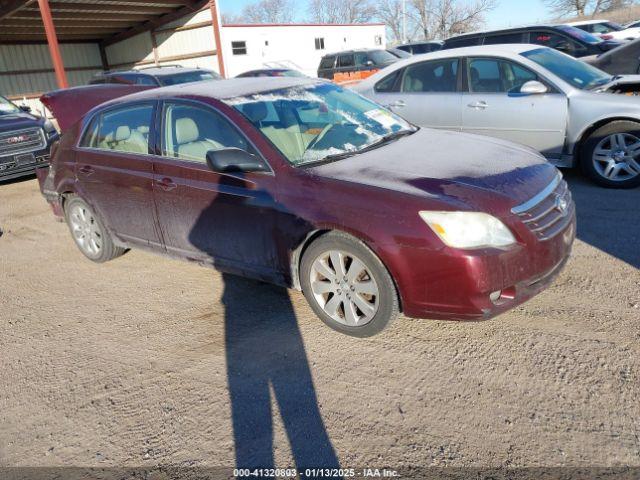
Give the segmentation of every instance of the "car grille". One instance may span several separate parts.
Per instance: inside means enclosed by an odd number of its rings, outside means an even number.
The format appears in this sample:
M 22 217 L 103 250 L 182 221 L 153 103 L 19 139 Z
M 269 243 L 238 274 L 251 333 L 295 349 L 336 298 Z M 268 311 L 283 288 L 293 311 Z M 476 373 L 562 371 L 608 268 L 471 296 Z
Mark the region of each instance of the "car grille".
M 575 210 L 575 206 L 566 182 L 565 182 L 559 174 L 554 181 L 542 191 L 531 199 L 523 204 L 513 208 L 512 212 L 517 215 L 528 228 L 541 240 L 547 240 L 552 238 L 564 230 L 567 225 L 571 222 Z
M 46 148 L 46 140 L 42 128 L 31 128 L 22 130 L 0 133 L 0 157 L 12 156 L 17 154 L 36 151 Z

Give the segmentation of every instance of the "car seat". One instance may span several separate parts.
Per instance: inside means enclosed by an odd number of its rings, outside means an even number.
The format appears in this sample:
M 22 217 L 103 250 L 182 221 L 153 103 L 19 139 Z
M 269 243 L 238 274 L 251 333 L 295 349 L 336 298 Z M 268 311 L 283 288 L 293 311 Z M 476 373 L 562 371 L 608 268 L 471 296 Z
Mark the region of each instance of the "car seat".
M 191 118 L 187 117 L 178 119 L 175 124 L 175 132 L 176 146 L 175 155 L 179 158 L 183 159 L 205 161 L 207 152 L 224 148 L 222 144 L 210 139 L 200 139 L 200 132 L 196 122 Z

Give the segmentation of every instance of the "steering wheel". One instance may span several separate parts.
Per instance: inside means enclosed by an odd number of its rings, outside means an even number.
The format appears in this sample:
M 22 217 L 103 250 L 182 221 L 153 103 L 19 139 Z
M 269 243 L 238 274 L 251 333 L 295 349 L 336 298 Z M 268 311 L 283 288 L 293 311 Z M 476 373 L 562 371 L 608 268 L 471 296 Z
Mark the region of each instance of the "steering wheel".
M 331 123 L 325 126 L 322 130 L 311 143 L 307 146 L 306 150 L 313 150 L 316 144 L 318 144 L 324 137 L 324 136 L 336 125 Z

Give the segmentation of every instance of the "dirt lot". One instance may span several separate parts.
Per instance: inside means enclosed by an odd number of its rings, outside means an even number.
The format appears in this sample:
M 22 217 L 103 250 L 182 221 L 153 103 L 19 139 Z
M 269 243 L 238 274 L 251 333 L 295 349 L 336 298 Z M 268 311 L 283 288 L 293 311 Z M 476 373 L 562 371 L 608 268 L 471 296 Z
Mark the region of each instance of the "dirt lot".
M 391 467 L 424 466 L 499 467 L 640 465 L 640 190 L 618 191 L 599 189 L 571 172 L 568 176 L 579 210 L 579 235 L 570 263 L 552 287 L 522 307 L 488 322 L 466 323 L 401 319 L 377 338 L 358 340 L 334 333 L 316 319 L 301 294 L 230 277 L 190 264 L 134 250 L 109 264 L 93 265 L 78 252 L 64 224 L 55 222 L 33 179 L 0 185 L 0 369 L 0 466 L 151 466 L 158 465 L 221 466 L 269 464 L 272 454 L 278 467 L 295 466 Z

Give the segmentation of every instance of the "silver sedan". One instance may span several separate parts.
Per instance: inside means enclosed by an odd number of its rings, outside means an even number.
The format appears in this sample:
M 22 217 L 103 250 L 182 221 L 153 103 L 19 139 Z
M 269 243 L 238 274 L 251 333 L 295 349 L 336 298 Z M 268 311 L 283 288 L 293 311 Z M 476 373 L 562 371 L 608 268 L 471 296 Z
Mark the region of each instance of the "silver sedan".
M 607 187 L 633 187 L 640 184 L 640 97 L 635 96 L 640 90 L 640 76 L 614 77 L 558 51 L 536 45 L 490 45 L 446 50 L 408 58 L 382 70 L 352 88 L 418 125 L 492 136 L 520 143 L 534 148 L 559 167 L 579 167 L 596 182 Z

